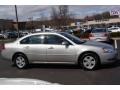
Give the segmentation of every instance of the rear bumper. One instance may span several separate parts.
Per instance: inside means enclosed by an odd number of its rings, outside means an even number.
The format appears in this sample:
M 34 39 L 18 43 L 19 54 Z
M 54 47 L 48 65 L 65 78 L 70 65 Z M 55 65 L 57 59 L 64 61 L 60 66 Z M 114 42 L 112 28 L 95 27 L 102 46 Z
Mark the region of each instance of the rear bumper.
M 88 39 L 92 40 L 97 41 L 107 41 L 111 40 L 107 37 L 91 37 Z
M 12 60 L 12 55 L 13 55 L 11 51 L 11 53 L 5 50 L 2 50 L 0 53 L 0 57 L 1 57 L 8 60 Z

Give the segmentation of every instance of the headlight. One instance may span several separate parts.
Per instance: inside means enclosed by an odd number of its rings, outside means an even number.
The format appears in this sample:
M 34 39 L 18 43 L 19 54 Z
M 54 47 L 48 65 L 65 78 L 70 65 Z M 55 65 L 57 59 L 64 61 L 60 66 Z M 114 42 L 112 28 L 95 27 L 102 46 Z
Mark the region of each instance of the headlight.
M 111 53 L 115 50 L 107 48 L 103 48 L 103 52 L 106 53 Z

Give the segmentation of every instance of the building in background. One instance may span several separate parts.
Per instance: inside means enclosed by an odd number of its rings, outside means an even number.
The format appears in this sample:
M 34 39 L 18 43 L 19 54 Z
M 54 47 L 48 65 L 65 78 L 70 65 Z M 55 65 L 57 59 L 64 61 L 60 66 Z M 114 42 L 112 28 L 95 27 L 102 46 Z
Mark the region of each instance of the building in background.
M 0 33 L 2 33 L 6 31 L 11 30 L 14 28 L 13 25 L 12 21 L 13 23 L 13 20 L 5 19 L 0 19 Z
M 105 27 L 118 26 L 120 27 L 120 18 L 114 18 L 112 19 L 102 19 L 104 20 L 100 19 L 102 20 L 98 20 L 86 21 L 84 24 L 83 22 L 81 26 L 84 27 Z

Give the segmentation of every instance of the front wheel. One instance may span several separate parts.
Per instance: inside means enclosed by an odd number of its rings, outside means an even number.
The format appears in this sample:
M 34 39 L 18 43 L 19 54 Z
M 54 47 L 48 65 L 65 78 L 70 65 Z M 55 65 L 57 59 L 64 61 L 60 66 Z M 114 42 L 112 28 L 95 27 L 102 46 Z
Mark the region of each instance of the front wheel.
M 14 59 L 14 63 L 17 67 L 17 68 L 21 69 L 25 68 L 28 64 L 28 61 L 26 57 L 24 57 L 26 56 L 22 54 L 19 54 L 15 55 Z
M 83 55 L 80 59 L 80 63 L 83 69 L 89 70 L 93 70 L 97 68 L 99 64 L 99 59 L 97 55 L 92 53 L 87 53 Z

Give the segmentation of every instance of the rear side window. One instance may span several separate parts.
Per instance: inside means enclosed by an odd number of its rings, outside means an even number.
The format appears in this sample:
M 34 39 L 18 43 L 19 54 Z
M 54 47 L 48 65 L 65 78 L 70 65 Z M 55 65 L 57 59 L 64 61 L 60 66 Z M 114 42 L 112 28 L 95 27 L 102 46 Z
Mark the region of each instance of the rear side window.
M 99 33 L 106 32 L 106 29 L 94 29 L 93 28 L 92 33 Z
M 91 33 L 92 30 L 87 30 L 83 33 L 87 34 Z
M 31 36 L 24 39 L 20 41 L 20 44 L 43 44 L 44 42 L 44 36 L 42 35 L 33 35 L 35 36 Z

